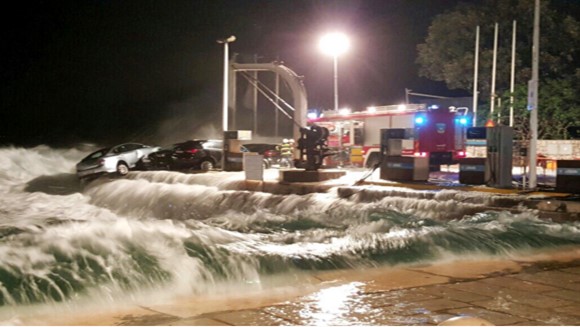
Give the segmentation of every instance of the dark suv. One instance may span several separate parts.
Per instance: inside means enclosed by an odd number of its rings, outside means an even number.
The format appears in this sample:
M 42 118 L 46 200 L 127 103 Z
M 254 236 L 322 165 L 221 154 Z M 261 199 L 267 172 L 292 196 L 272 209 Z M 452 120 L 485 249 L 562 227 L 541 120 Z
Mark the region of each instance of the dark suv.
M 221 149 L 212 148 L 208 146 L 211 142 L 207 140 L 191 140 L 174 144 L 159 151 L 150 154 L 142 159 L 143 164 L 147 169 L 152 170 L 166 169 L 171 170 L 210 170 L 216 167 L 221 159 Z

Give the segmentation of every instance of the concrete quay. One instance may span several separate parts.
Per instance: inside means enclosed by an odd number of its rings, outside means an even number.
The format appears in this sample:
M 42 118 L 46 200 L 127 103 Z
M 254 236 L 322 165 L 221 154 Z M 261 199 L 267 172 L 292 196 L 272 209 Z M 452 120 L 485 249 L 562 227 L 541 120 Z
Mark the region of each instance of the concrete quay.
M 250 294 L 238 294 L 234 292 L 213 297 L 176 299 L 170 302 L 136 306 L 122 311 L 46 320 L 41 319 L 26 321 L 26 324 L 59 325 L 113 325 L 134 326 L 161 325 L 180 326 L 193 325 L 216 326 L 335 325 L 339 326 L 358 325 L 437 325 L 450 318 L 460 316 L 471 316 L 486 320 L 495 325 L 553 325 L 580 325 L 580 248 L 570 248 L 509 259 L 494 259 L 476 258 L 472 260 L 452 261 L 444 263 L 323 272 L 319 272 L 288 288 L 280 289 L 270 289 Z
M 348 198 L 356 194 L 367 193 L 374 193 L 374 197 L 387 196 L 388 192 L 381 193 L 380 187 L 414 191 L 430 191 L 432 196 L 436 191 L 450 190 L 462 192 L 480 193 L 489 195 L 485 203 L 480 202 L 481 208 L 474 210 L 505 210 L 515 213 L 525 210 L 537 210 L 539 218 L 550 219 L 556 222 L 573 221 L 580 221 L 580 200 L 577 195 L 574 199 L 572 194 L 551 192 L 524 192 L 514 189 L 501 189 L 482 186 L 448 185 L 441 185 L 430 183 L 423 183 L 379 181 L 364 182 L 356 185 L 342 181 L 338 179 L 321 182 L 296 182 L 292 183 L 268 180 L 262 181 L 245 180 L 243 184 L 237 184 L 236 188 L 242 190 L 264 192 L 276 194 L 294 194 L 301 195 L 320 192 L 326 192 L 333 188 L 337 188 L 339 197 Z M 412 197 L 412 192 L 403 196 Z

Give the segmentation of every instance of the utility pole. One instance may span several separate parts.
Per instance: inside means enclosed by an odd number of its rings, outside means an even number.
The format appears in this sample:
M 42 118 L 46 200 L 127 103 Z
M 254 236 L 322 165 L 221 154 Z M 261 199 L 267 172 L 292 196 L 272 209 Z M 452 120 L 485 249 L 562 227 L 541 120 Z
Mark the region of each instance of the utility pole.
M 492 73 L 491 90 L 490 109 L 491 115 L 491 119 L 493 120 L 495 101 L 496 93 L 495 95 L 496 73 L 497 52 L 498 42 L 498 23 L 495 23 L 494 36 L 493 60 L 492 65 Z
M 257 136 L 258 132 L 258 95 L 257 83 L 258 79 L 258 73 L 259 72 L 256 71 L 252 72 L 252 74 L 253 79 L 256 83 L 256 86 L 253 87 L 252 101 L 253 105 L 253 135 Z M 254 63 L 258 63 L 258 55 L 254 53 L 253 61 L 254 59 Z
M 513 119 L 514 121 L 513 112 L 513 108 L 514 98 L 513 94 L 515 89 L 515 68 L 516 46 L 516 27 L 517 23 L 515 19 L 513 22 L 512 43 L 512 50 L 511 67 L 510 90 L 510 107 L 509 126 L 513 128 Z
M 540 0 L 535 0 L 533 37 L 532 56 L 532 79 L 529 84 L 528 97 L 528 110 L 531 110 L 530 115 L 530 128 L 531 136 L 528 154 L 529 160 L 529 189 L 535 189 L 537 186 L 537 177 L 536 173 L 537 159 L 538 118 L 537 113 L 539 109 L 538 96 L 539 72 L 539 49 L 540 19 Z
M 280 84 L 280 77 L 278 73 L 276 71 L 275 76 L 275 83 L 276 103 L 276 107 L 278 107 L 279 100 Z M 275 137 L 278 138 L 279 134 L 279 110 L 275 110 Z
M 474 66 L 473 89 L 473 127 L 476 127 L 477 121 L 477 116 L 478 94 L 478 71 L 479 49 L 479 37 L 480 29 L 479 24 L 476 28 L 475 52 Z

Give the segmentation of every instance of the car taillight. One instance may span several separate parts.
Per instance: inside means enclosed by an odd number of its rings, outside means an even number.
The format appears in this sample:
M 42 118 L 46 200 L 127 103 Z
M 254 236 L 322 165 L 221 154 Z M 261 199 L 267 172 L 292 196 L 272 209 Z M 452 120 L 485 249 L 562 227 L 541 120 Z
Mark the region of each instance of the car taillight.
M 271 150 L 267 150 L 264 152 L 264 156 L 269 157 L 270 157 L 274 156 L 274 152 Z
M 458 151 L 460 152 L 457 152 L 457 156 L 460 157 L 464 157 L 466 156 L 466 152 L 462 151 Z
M 190 149 L 185 151 L 188 153 L 193 154 L 194 154 L 198 152 L 200 150 L 196 149 Z
M 99 161 L 98 159 L 98 165 L 100 166 L 104 165 L 105 161 L 104 159 L 100 159 Z

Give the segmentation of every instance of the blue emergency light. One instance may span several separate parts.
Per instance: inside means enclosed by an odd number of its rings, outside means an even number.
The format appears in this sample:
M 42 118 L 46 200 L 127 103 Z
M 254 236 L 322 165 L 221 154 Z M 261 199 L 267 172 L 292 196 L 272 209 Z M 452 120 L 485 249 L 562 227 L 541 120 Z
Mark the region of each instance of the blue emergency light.
M 468 123 L 468 119 L 466 118 L 461 118 L 457 119 L 457 122 L 462 125 L 467 125 Z
M 425 117 L 421 116 L 417 116 L 415 119 L 415 123 L 418 125 L 421 125 L 425 123 L 426 121 Z

